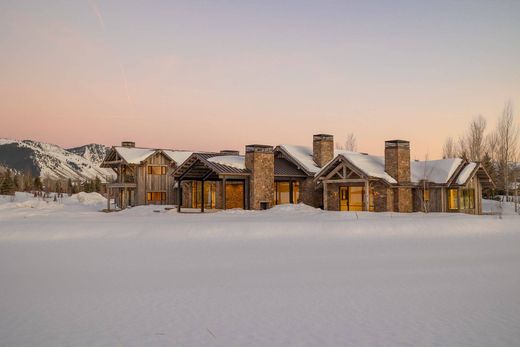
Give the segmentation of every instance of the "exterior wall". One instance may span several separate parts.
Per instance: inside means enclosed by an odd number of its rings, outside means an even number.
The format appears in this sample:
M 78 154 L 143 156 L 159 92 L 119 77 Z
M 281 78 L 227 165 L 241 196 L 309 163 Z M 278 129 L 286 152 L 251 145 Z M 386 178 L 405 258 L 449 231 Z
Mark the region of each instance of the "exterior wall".
M 375 182 L 370 185 L 374 191 L 374 212 L 386 212 L 393 211 L 393 193 L 391 188 L 384 184 L 380 182 Z
M 250 208 L 256 210 L 261 209 L 261 203 L 267 204 L 267 207 L 271 207 L 274 199 L 274 155 L 272 146 L 255 145 L 246 146 L 245 163 L 246 168 L 251 172 L 249 189 L 250 193 Z
M 424 205 L 423 198 L 423 188 L 416 187 L 412 190 L 413 202 L 413 212 L 443 212 L 443 198 L 444 200 L 443 188 L 438 187 L 434 188 L 431 187 L 427 188 L 429 191 L 429 201 Z
M 327 210 L 332 211 L 339 211 L 339 189 L 341 185 L 342 184 L 334 183 L 328 183 L 327 186 Z
M 334 143 L 332 135 L 323 134 L 313 135 L 313 160 L 319 167 L 323 167 L 323 166 L 334 158 Z
M 407 187 L 398 187 L 394 189 L 394 204 L 393 211 L 398 212 L 413 212 L 413 206 L 412 189 Z
M 300 181 L 300 192 L 299 199 L 298 203 L 303 203 L 310 206 L 318 208 L 323 206 L 323 189 L 315 189 L 316 185 L 314 182 L 312 177 L 310 177 Z

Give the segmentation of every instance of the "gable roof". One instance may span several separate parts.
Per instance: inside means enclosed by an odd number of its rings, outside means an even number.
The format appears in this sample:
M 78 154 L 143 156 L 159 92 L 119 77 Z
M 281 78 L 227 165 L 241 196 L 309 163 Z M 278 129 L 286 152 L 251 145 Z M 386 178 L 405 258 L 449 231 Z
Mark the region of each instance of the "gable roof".
M 384 180 L 389 183 L 397 183 L 397 181 L 385 171 L 385 166 L 384 157 L 365 154 L 363 153 L 353 152 L 342 150 L 335 150 L 335 155 L 340 156 L 344 158 L 350 163 L 361 171 L 367 176 L 373 178 L 380 178 Z
M 451 158 L 447 159 L 422 161 L 411 161 L 410 169 L 411 171 L 411 183 L 418 183 L 424 180 L 438 184 L 447 184 L 452 178 L 459 168 L 463 164 L 463 160 L 459 158 Z
M 173 175 L 176 179 L 182 177 L 187 180 L 193 179 L 198 180 L 204 177 L 211 178 L 216 178 L 220 175 L 249 175 L 249 171 L 240 165 L 240 156 L 232 156 L 220 153 L 192 153 L 173 173 Z M 227 157 L 225 158 L 217 158 L 219 157 Z
M 182 164 L 192 153 L 187 151 L 181 151 L 165 149 L 158 149 L 146 148 L 132 147 L 114 146 L 107 154 L 104 160 L 105 161 L 115 153 L 127 164 L 131 164 L 138 165 L 152 156 L 158 153 L 162 153 L 163 154 L 178 165 Z

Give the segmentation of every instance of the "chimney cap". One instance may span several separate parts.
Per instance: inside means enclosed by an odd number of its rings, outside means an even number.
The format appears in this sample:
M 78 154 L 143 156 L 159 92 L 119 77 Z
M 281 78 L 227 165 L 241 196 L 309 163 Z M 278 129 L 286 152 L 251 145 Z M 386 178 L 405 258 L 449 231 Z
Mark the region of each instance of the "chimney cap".
M 249 144 L 251 145 L 246 145 L 246 153 L 257 152 L 261 152 L 268 153 L 273 152 L 273 146 L 269 145 L 253 144 Z
M 239 151 L 237 150 L 228 150 L 224 149 L 226 150 L 220 150 L 220 154 L 233 155 L 239 155 Z
M 313 135 L 313 141 L 315 141 L 328 140 L 333 141 L 333 135 L 327 134 L 317 134 Z
M 133 148 L 135 147 L 135 142 L 133 141 L 122 141 L 121 144 L 122 147 L 126 147 Z
M 409 147 L 410 143 L 409 141 L 396 139 L 397 140 L 389 140 L 385 141 L 385 147 Z

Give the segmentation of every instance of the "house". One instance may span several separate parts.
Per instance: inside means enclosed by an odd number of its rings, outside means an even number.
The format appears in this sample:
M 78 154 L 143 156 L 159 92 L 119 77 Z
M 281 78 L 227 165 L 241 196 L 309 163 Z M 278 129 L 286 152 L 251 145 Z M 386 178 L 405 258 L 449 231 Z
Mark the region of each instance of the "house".
M 141 148 L 135 147 L 135 143 L 130 141 L 124 141 L 121 146 L 115 146 L 109 149 L 104 160 L 101 165 L 101 167 L 113 169 L 117 176 L 114 182 L 108 183 L 109 194 L 115 198 L 116 205 L 123 209 L 129 206 L 145 205 L 150 204 L 175 204 L 173 180 L 171 175 L 176 168 L 193 153 L 192 152 L 163 149 Z
M 410 145 L 408 141 L 399 140 L 385 141 L 385 156 L 377 156 L 334 149 L 333 135 L 319 134 L 313 136 L 313 147 L 287 145 L 283 144 L 275 147 L 264 145 L 247 145 L 244 156 L 230 150 L 217 153 L 194 153 L 171 174 L 182 189 L 177 191 L 178 210 L 183 207 L 224 209 L 229 208 L 266 209 L 278 204 L 302 202 L 312 206 L 334 211 L 459 212 L 482 214 L 482 188 L 493 186 L 492 180 L 480 163 L 469 163 L 457 158 L 427 161 L 410 160 Z

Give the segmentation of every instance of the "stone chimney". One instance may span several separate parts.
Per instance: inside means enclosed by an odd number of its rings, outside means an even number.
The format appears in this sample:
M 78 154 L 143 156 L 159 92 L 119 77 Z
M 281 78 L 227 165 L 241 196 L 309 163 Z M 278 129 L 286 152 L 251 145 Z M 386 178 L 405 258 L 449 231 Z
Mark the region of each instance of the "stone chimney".
M 393 190 L 393 210 L 397 212 L 412 212 L 413 210 L 412 192 L 411 187 L 410 154 L 410 145 L 409 141 L 399 140 L 393 140 L 389 141 L 385 141 L 385 171 L 397 181 L 397 185 Z
M 256 210 L 270 208 L 274 199 L 274 154 L 273 147 L 268 145 L 261 145 L 256 144 L 252 145 L 247 145 L 245 151 L 245 166 L 251 173 L 249 184 L 249 208 Z
M 135 147 L 135 142 L 131 141 L 122 141 L 121 145 L 122 147 L 133 148 Z
M 323 134 L 317 134 L 313 136 L 313 160 L 320 168 L 330 161 L 334 158 L 334 144 L 333 135 Z
M 237 150 L 222 150 L 221 149 L 220 154 L 233 156 L 237 156 L 239 155 L 239 151 Z
M 385 171 L 396 180 L 399 184 L 404 183 L 410 183 L 411 179 L 410 166 L 410 145 L 409 141 L 399 140 L 390 140 L 385 142 Z

